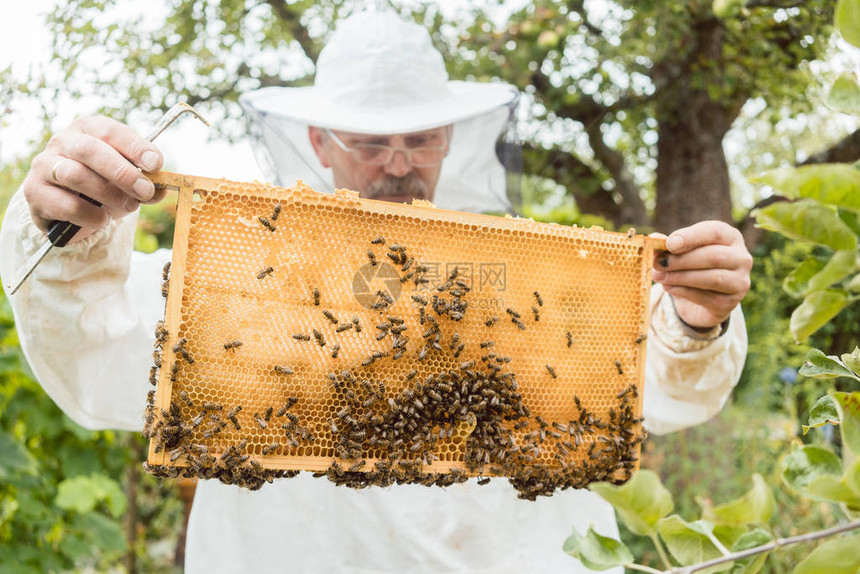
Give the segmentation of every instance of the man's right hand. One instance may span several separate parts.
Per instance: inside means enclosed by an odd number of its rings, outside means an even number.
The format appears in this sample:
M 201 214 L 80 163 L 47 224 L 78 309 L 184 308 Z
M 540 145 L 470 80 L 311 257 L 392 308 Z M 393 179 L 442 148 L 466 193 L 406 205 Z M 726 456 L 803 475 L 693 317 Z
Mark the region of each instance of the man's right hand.
M 47 232 L 53 221 L 68 221 L 82 227 L 71 242 L 79 241 L 105 226 L 112 219 L 118 219 L 135 211 L 141 203 L 156 203 L 165 197 L 165 190 L 156 191 L 152 183 L 141 171 L 153 172 L 161 168 L 163 161 L 162 153 L 151 143 L 124 124 L 106 117 L 84 117 L 76 120 L 66 129 L 54 135 L 44 150 L 35 157 L 22 187 L 35 225 Z M 79 196 L 88 197 L 101 203 L 101 208 Z

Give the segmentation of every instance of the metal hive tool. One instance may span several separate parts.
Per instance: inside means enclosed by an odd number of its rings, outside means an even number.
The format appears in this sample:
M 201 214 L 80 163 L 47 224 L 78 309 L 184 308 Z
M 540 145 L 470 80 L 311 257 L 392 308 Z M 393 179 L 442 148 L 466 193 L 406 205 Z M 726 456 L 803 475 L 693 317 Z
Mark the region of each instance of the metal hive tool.
M 147 466 L 154 474 L 200 476 L 251 487 L 304 470 L 353 487 L 401 482 L 447 485 L 470 476 L 507 476 L 525 499 L 598 480 L 624 481 L 638 465 L 644 366 L 652 255 L 665 241 L 636 235 L 437 209 L 429 205 L 407 205 L 360 199 L 355 193 L 320 194 L 301 184 L 289 189 L 161 172 L 152 176 L 155 184 L 179 189 L 173 260 L 165 275 L 166 313 L 158 329 L 145 433 L 151 440 Z

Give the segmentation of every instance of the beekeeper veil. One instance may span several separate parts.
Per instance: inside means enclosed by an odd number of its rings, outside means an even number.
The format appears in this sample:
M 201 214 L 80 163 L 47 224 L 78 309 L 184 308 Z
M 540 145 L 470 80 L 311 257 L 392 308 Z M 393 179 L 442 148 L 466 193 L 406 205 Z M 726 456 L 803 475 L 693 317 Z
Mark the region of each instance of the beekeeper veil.
M 514 113 L 519 93 L 514 87 L 501 83 L 449 81 L 442 56 L 434 47 L 425 27 L 403 21 L 392 11 L 360 12 L 340 22 L 319 57 L 314 85 L 305 87 L 270 87 L 243 95 L 239 100 L 246 112 L 257 158 L 264 175 L 278 185 L 289 186 L 300 180 L 320 191 L 332 188 L 332 170 L 323 167 L 314 152 L 308 134 L 308 126 L 365 134 L 399 134 L 453 125 L 449 154 L 444 159 L 433 201 L 440 208 L 479 212 L 513 212 L 518 206 L 518 148 Z

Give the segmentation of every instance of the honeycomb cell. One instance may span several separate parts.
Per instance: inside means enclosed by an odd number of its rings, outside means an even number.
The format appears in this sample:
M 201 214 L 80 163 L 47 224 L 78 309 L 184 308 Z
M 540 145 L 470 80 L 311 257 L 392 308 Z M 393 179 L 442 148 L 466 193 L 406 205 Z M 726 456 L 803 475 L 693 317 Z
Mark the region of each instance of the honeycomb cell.
M 300 185 L 290 189 L 159 173 L 156 177 L 181 189 L 165 317 L 166 339 L 156 342 L 161 364 L 156 370 L 158 383 L 147 412 L 150 470 L 163 475 L 196 475 L 257 488 L 270 479 L 307 470 L 351 486 L 400 482 L 448 485 L 467 475 L 507 475 L 525 499 L 594 480 L 623 480 L 636 468 L 641 437 L 641 408 L 652 253 L 662 242 L 650 238 L 508 218 L 461 213 L 320 194 Z M 366 266 L 386 272 L 358 274 Z

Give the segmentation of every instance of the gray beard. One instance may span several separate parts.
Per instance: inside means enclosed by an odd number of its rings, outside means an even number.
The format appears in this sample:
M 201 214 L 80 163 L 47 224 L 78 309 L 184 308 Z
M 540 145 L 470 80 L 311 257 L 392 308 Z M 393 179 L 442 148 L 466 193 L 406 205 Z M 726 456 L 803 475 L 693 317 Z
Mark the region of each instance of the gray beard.
M 415 174 L 409 174 L 403 177 L 388 176 L 369 185 L 366 191 L 366 195 L 369 199 L 384 200 L 390 197 L 405 195 L 417 199 L 428 199 L 429 195 L 428 185 Z

